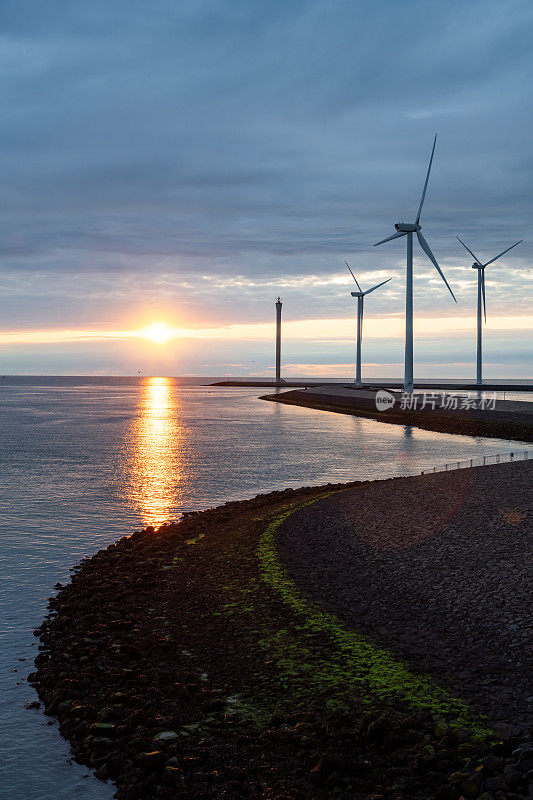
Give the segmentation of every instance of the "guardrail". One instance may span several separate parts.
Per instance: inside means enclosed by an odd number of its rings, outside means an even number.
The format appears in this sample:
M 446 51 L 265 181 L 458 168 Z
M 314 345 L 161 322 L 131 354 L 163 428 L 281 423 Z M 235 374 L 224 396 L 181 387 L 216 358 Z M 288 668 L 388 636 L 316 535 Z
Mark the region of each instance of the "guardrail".
M 474 458 L 448 463 L 444 465 L 422 470 L 420 474 L 426 474 L 438 472 L 448 471 L 492 464 L 527 460 L 533 457 L 533 450 L 521 450 L 482 456 Z

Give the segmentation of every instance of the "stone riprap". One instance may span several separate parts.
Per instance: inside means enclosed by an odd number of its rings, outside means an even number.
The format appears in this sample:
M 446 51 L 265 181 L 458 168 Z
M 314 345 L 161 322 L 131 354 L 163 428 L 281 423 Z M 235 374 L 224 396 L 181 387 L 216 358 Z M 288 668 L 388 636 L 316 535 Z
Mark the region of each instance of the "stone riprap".
M 442 402 L 442 392 L 434 391 L 426 392 L 426 401 L 424 405 L 424 392 L 411 402 L 403 400 L 400 392 L 389 392 L 390 397 L 394 399 L 394 405 L 384 410 L 378 410 L 376 403 L 377 388 L 356 389 L 353 384 L 327 384 L 303 389 L 296 389 L 260 397 L 265 400 L 370 418 L 386 423 L 406 425 L 440 432 L 517 440 L 517 449 L 523 449 L 520 445 L 533 441 L 533 402 L 497 400 L 493 403 L 490 392 L 485 398 L 484 403 L 480 405 L 479 397 L 473 393 L 454 389 L 456 400 Z
M 460 695 L 471 700 L 493 721 L 506 725 L 530 726 L 533 719 L 531 581 L 532 482 L 533 462 L 529 461 L 369 483 L 342 491 L 293 513 L 281 526 L 278 536 L 279 551 L 291 575 L 306 594 L 376 641 L 407 660 L 410 667 L 434 674 Z

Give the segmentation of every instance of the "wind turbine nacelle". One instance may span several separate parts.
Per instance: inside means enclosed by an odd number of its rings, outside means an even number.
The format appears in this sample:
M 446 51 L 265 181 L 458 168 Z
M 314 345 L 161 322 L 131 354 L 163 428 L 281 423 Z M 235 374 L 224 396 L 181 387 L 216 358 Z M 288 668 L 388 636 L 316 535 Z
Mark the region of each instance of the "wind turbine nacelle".
M 482 265 L 478 263 L 471 264 L 473 269 L 479 269 L 477 270 L 483 269 L 483 267 Z
M 353 291 L 352 293 L 351 291 L 351 296 L 359 298 L 364 296 L 364 293 L 360 292 L 357 292 Z
M 401 222 L 395 224 L 395 229 L 399 232 L 403 232 L 407 233 L 410 232 L 414 233 L 421 229 L 420 225 Z

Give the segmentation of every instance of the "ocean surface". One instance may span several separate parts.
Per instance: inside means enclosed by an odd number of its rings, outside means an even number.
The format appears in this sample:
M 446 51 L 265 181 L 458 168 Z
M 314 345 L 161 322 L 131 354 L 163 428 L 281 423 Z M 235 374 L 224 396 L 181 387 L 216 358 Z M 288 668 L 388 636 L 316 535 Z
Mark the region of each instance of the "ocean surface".
M 153 378 L 126 379 L 34 378 L 5 378 L 0 381 L 0 453 L 1 635 L 2 757 L 0 793 L 4 800 L 107 799 L 113 796 L 113 786 L 96 781 L 85 767 L 70 762 L 67 743 L 60 738 L 56 725 L 39 710 L 24 709 L 38 698 L 26 681 L 38 649 L 32 630 L 40 623 L 55 583 L 68 581 L 70 569 L 82 559 L 120 537 L 148 525 L 179 518 L 181 511 L 200 509 L 286 487 L 413 474 L 447 462 L 522 449 L 516 442 L 454 436 L 258 400 L 259 389 L 202 386 L 189 379 Z

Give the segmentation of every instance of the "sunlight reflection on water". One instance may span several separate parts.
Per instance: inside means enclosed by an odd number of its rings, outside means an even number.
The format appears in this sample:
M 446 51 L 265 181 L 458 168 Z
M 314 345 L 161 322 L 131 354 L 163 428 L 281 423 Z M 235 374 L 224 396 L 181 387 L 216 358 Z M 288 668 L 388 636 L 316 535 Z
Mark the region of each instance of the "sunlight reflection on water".
M 190 471 L 184 472 L 181 455 L 188 447 L 188 432 L 180 422 L 180 406 L 179 393 L 168 378 L 148 378 L 142 387 L 139 414 L 132 424 L 130 433 L 126 436 L 127 458 L 126 468 L 127 474 L 125 500 L 139 511 L 143 523 L 158 526 L 172 516 L 172 510 L 179 502 L 180 490 L 193 479 Z

